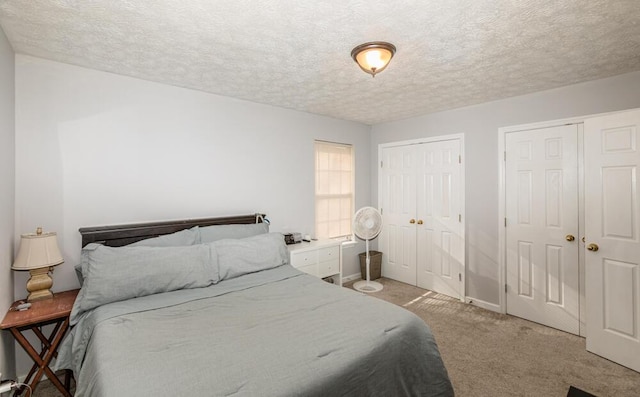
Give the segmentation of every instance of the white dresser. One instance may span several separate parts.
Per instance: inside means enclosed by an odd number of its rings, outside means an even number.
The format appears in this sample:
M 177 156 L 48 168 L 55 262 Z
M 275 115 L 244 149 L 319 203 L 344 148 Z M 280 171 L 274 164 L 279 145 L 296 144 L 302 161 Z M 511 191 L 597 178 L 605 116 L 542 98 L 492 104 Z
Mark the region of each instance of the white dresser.
M 342 273 L 341 242 L 334 240 L 317 240 L 319 241 L 304 242 L 288 245 L 291 265 L 296 268 L 302 271 L 320 278 L 333 277 L 335 284 L 342 285 Z

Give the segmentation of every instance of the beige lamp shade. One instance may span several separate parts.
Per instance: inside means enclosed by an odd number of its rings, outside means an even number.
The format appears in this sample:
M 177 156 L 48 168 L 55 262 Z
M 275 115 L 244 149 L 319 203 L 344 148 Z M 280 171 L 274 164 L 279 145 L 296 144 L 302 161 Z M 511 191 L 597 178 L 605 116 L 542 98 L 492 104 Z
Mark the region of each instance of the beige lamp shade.
M 43 233 L 41 228 L 39 228 L 35 234 L 22 234 L 20 246 L 17 256 L 12 267 L 13 270 L 28 270 L 54 266 L 63 263 L 63 258 L 58 247 L 56 232 L 51 232 Z
M 28 270 L 31 276 L 27 284 L 27 290 L 29 293 L 27 300 L 30 302 L 39 300 L 52 298 L 53 294 L 50 289 L 54 283 L 49 273 L 53 271 L 53 267 L 64 262 L 57 243 L 57 237 L 55 232 L 43 233 L 40 227 L 35 234 L 25 234 L 21 235 L 21 241 L 19 251 L 12 267 L 13 270 Z
M 384 70 L 390 62 L 396 51 L 396 47 L 392 44 L 385 42 L 370 42 L 358 46 L 352 50 L 351 55 L 354 60 L 360 67 L 364 71 L 370 74 L 374 77 L 378 73 Z

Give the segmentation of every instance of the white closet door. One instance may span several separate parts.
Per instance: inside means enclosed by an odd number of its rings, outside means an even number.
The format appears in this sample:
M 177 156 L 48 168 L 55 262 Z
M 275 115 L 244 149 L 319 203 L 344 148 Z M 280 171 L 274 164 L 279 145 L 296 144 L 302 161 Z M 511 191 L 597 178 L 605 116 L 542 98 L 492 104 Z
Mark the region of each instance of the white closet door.
M 578 194 L 577 125 L 569 125 L 506 134 L 506 185 L 507 313 L 575 334 L 579 334 L 579 277 Z
M 418 159 L 416 173 L 417 195 L 417 224 L 417 286 L 460 299 L 464 295 L 462 278 L 464 271 L 464 238 L 461 220 L 461 183 L 460 140 L 446 140 L 416 145 Z
M 640 152 L 637 147 L 640 128 L 640 109 L 586 120 L 585 125 L 585 183 L 586 259 L 587 342 L 587 350 L 640 372 L 640 204 L 638 194 L 638 169 L 640 165 Z
M 383 211 L 383 227 L 378 241 L 383 260 L 383 276 L 414 285 L 416 284 L 416 236 L 415 219 L 416 197 L 415 172 L 416 164 L 416 150 L 414 145 L 384 148 L 382 152 L 381 183 L 381 207 Z

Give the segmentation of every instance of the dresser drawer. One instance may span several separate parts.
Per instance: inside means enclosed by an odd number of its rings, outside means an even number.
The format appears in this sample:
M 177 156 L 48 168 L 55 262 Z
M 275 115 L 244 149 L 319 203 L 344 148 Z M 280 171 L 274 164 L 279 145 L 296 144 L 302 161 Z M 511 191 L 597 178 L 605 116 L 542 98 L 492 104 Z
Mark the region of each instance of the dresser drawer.
M 320 249 L 318 251 L 318 261 L 321 262 L 329 261 L 334 260 L 339 260 L 340 250 L 340 246 L 333 246 L 335 247 L 331 247 Z
M 319 277 L 325 277 L 336 274 L 340 272 L 340 264 L 339 259 L 336 258 L 335 260 L 320 262 L 318 266 Z
M 312 264 L 310 265 L 297 267 L 297 269 L 308 274 L 312 275 L 316 277 L 323 277 L 319 274 L 318 269 L 318 265 L 316 264 Z
M 310 251 L 297 253 L 291 255 L 291 266 L 298 268 L 310 265 L 315 265 L 317 262 L 317 251 Z

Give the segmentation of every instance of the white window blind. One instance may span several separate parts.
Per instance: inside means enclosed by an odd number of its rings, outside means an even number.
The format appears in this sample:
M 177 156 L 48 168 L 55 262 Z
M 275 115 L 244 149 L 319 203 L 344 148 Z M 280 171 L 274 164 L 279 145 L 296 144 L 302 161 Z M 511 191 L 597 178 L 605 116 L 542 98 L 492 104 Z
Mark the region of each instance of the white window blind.
M 315 166 L 316 234 L 316 238 L 329 238 L 352 237 L 352 220 L 354 201 L 354 172 L 353 149 L 350 145 L 319 141 L 315 141 Z

